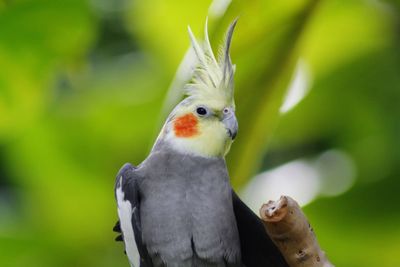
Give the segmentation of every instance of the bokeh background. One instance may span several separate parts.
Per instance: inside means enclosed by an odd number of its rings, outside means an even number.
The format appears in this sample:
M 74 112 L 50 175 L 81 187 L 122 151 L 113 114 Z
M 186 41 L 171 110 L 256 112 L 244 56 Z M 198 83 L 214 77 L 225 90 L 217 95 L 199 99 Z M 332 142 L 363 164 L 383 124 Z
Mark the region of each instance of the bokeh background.
M 227 159 L 234 187 L 252 208 L 257 210 L 261 203 L 287 193 L 301 203 L 315 230 L 320 243 L 334 264 L 347 267 L 400 267 L 400 76 L 400 3 L 396 1 L 360 0 L 319 0 L 246 1 L 234 0 L 192 1 L 162 0 L 133 1 L 125 0 L 0 0 L 0 266 L 63 267 L 81 266 L 90 267 L 128 266 L 122 244 L 114 243 L 111 229 L 117 217 L 113 194 L 114 176 L 124 162 L 139 163 L 145 158 L 168 112 L 182 97 L 182 86 L 189 79 L 194 63 L 186 27 L 190 24 L 197 37 L 202 38 L 205 18 L 209 17 L 209 33 L 213 48 L 217 48 L 229 23 L 236 17 L 240 17 L 233 39 L 232 58 L 236 66 L 236 100 L 240 131 Z

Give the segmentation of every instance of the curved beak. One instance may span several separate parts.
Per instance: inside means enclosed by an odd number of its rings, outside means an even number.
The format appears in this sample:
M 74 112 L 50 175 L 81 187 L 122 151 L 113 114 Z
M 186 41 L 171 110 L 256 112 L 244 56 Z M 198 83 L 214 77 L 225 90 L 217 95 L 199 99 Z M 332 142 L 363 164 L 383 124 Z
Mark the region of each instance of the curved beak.
M 224 117 L 222 121 L 225 126 L 226 129 L 229 136 L 232 140 L 234 140 L 237 134 L 238 130 L 238 123 L 235 115 L 233 112 Z

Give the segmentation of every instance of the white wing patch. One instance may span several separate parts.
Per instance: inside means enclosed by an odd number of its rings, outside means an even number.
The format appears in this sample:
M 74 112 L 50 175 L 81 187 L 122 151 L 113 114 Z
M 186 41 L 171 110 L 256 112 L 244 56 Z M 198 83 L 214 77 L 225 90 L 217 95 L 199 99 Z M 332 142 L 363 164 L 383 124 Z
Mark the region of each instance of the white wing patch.
M 118 185 L 116 192 L 118 207 L 118 214 L 120 221 L 121 230 L 122 230 L 126 253 L 130 262 L 131 267 L 139 267 L 140 257 L 136 243 L 133 229 L 132 224 L 132 215 L 133 211 L 131 203 L 128 201 L 124 200 L 124 193 L 122 190 L 122 175 L 119 179 Z

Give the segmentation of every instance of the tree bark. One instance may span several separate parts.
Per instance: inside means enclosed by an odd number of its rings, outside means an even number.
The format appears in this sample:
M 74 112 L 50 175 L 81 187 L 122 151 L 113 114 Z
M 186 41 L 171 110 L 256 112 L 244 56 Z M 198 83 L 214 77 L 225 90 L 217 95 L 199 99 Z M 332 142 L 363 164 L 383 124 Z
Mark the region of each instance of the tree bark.
M 297 202 L 288 196 L 283 196 L 277 201 L 270 201 L 262 206 L 260 210 L 261 219 L 268 234 L 279 249 L 290 267 L 333 267 L 333 264 L 329 262 L 325 254 L 321 249 L 318 243 L 314 232 L 306 217 Z

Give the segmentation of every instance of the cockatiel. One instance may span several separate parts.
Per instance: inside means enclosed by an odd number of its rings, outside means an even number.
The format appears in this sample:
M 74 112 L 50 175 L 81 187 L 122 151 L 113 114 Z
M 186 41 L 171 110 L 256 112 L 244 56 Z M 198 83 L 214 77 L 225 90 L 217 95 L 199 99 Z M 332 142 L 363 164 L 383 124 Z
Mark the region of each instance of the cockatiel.
M 231 62 L 229 52 L 233 31 L 236 24 L 236 19 L 228 29 L 218 59 L 214 55 L 207 35 L 207 22 L 205 29 L 205 40 L 202 45 L 198 44 L 189 27 L 189 33 L 193 48 L 198 60 L 198 65 L 194 72 L 192 81 L 186 86 L 187 97 L 176 106 L 168 117 L 148 157 L 136 167 L 128 163 L 123 166 L 116 177 L 115 194 L 117 202 L 119 220 L 113 230 L 121 233 L 116 240 L 124 240 L 125 250 L 131 266 L 140 267 L 165 266 L 169 267 L 202 266 L 216 267 L 231 266 L 272 266 L 276 267 L 287 266 L 283 258 L 266 233 L 260 220 L 237 196 L 230 185 L 228 172 L 224 158 L 237 134 L 238 124 L 235 114 L 234 91 L 233 77 L 235 69 Z

